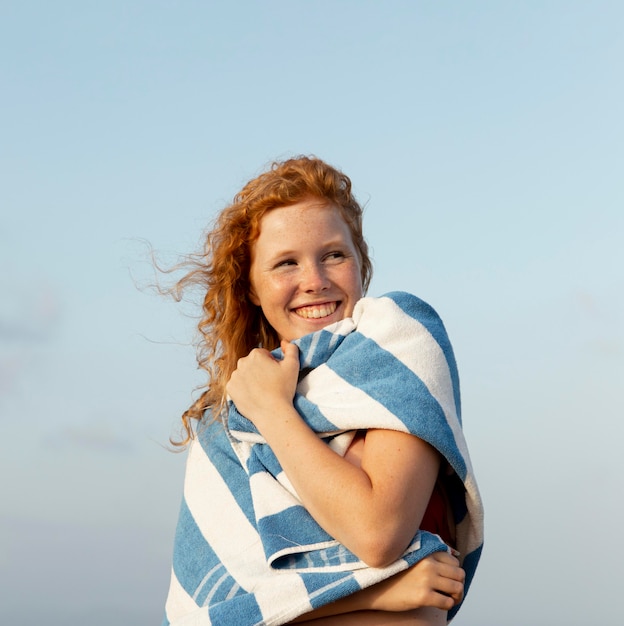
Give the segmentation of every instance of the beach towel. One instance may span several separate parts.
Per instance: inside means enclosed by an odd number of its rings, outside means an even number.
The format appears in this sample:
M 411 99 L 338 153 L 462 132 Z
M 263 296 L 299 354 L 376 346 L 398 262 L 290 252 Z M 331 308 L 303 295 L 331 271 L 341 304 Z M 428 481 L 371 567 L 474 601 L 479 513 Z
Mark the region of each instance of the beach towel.
M 189 450 L 183 500 L 176 533 L 171 581 L 164 624 L 174 626 L 264 626 L 284 624 L 298 616 L 392 576 L 435 552 L 449 549 L 439 536 L 420 530 L 400 558 L 388 567 L 372 568 L 327 534 L 304 508 L 274 454 L 255 427 L 231 405 L 220 421 L 205 420 Z M 461 425 L 459 381 L 453 350 L 441 320 L 432 307 L 411 294 L 396 291 L 379 298 L 363 298 L 357 303 L 352 316 L 296 341 L 300 351 L 300 377 L 293 405 L 309 425 L 337 454 L 344 454 L 358 429 L 383 428 L 412 433 L 434 446 L 449 465 L 445 485 L 456 527 L 456 546 L 466 573 L 466 592 L 473 577 L 483 546 L 483 509 Z M 449 622 L 460 607 L 449 612 Z

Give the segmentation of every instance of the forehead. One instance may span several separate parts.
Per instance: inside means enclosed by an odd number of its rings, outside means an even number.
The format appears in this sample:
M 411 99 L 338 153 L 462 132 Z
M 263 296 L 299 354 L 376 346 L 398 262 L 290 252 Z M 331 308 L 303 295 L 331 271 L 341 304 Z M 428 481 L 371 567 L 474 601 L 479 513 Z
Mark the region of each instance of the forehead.
M 259 223 L 257 238 L 263 238 L 262 235 L 296 236 L 304 233 L 313 234 L 319 231 L 327 233 L 334 231 L 338 234 L 350 233 L 350 228 L 340 209 L 333 204 L 321 199 L 307 199 L 294 204 L 271 209 L 264 214 Z

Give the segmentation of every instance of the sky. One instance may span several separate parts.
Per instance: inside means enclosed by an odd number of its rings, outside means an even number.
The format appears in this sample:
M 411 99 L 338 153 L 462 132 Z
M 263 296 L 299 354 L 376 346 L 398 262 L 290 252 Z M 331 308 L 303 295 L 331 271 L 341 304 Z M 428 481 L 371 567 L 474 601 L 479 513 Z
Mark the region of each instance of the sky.
M 365 208 L 365 228 L 376 268 L 369 295 L 405 289 L 432 303 L 445 321 L 461 371 L 464 426 L 486 510 L 486 543 L 473 587 L 454 625 L 500 626 L 609 623 L 617 610 L 623 553 L 619 540 L 624 488 L 619 445 L 624 435 L 620 392 L 624 371 L 624 191 L 624 80 L 624 5 L 618 1 L 547 0 L 526 2 L 385 0 L 242 0 L 230 3 L 164 0 L 82 1 L 3 0 L 0 4 L 0 304 L 0 587 L 3 620 L 16 626 L 161 623 L 186 457 L 168 451 L 168 438 L 179 433 L 179 418 L 203 380 L 195 365 L 194 332 L 197 310 L 192 301 L 179 305 L 155 293 L 151 251 L 166 265 L 199 248 L 203 231 L 243 184 L 277 159 L 312 153 L 345 170 Z

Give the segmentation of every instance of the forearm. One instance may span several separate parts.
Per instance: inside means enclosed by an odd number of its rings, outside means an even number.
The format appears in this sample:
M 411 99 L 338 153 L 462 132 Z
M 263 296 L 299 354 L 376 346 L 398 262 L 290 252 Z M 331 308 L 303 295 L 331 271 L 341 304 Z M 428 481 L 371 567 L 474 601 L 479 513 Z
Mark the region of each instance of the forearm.
M 293 406 L 299 363 L 296 346 L 283 342 L 284 360 L 278 361 L 264 350 L 256 349 L 240 361 L 228 384 L 228 390 L 239 411 L 253 423 L 270 446 L 305 507 L 320 525 L 332 536 L 371 566 L 380 567 L 395 561 L 408 546 L 419 526 L 430 498 L 439 468 L 439 455 L 429 444 L 408 433 L 377 429 L 367 430 L 361 448 L 360 462 L 353 463 L 337 454 L 311 430 Z
M 331 615 L 319 617 L 311 617 L 298 622 L 289 622 L 312 626 L 447 626 L 447 612 L 442 610 L 430 607 L 424 607 L 404 612 L 393 612 L 370 610 L 363 610 L 335 615 Z
M 404 551 L 417 529 L 429 498 L 438 466 L 423 468 L 423 485 L 412 485 L 417 488 L 398 492 L 388 488 L 389 480 L 404 480 L 405 476 L 393 477 L 384 474 L 378 467 L 388 463 L 387 456 L 405 456 L 405 464 L 415 464 L 412 449 L 392 447 L 383 458 L 375 460 L 375 471 L 366 471 L 366 466 L 358 467 L 337 454 L 310 429 L 292 406 L 282 405 L 269 417 L 257 420 L 260 430 L 280 461 L 282 467 L 308 511 L 325 530 L 370 565 L 382 566 L 396 560 Z M 419 444 L 413 437 L 404 435 L 412 447 Z
M 312 620 L 357 613 L 358 616 L 376 612 L 383 618 L 379 621 L 370 621 L 376 624 L 395 623 L 395 617 L 403 616 L 411 618 L 404 622 L 413 626 L 417 624 L 444 623 L 446 614 L 463 596 L 463 571 L 458 566 L 456 559 L 445 553 L 432 555 L 410 568 L 377 584 L 298 617 L 293 623 L 307 623 Z
M 401 576 L 398 575 L 326 605 L 298 617 L 291 623 L 298 623 L 310 620 L 367 610 L 372 611 L 399 612 L 398 608 L 387 599 L 388 591 L 401 584 Z M 401 607 L 401 612 L 414 609 L 414 605 L 408 606 L 406 602 L 405 607 Z
M 260 428 L 263 435 L 279 460 L 282 467 L 305 507 L 315 519 L 327 532 L 354 552 L 353 539 L 369 536 L 372 529 L 388 521 L 379 518 L 374 489 L 367 474 L 347 461 L 336 453 L 311 430 L 292 407 L 282 407 L 269 419 L 265 420 Z M 391 517 L 386 513 L 385 518 Z
M 365 610 L 378 610 L 371 607 L 375 602 L 376 593 L 373 586 L 345 597 L 300 616 L 290 623 L 299 623 L 321 618 L 335 616 Z

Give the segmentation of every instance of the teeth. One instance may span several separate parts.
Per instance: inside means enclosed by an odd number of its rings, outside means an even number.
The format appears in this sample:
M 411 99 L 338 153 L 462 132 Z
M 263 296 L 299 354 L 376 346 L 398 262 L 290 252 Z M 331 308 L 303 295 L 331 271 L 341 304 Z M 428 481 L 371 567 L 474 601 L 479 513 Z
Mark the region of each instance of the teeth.
M 328 304 L 317 306 L 302 307 L 296 310 L 296 313 L 300 316 L 309 319 L 317 319 L 325 317 L 330 315 L 335 311 L 337 307 L 337 303 L 333 302 Z

